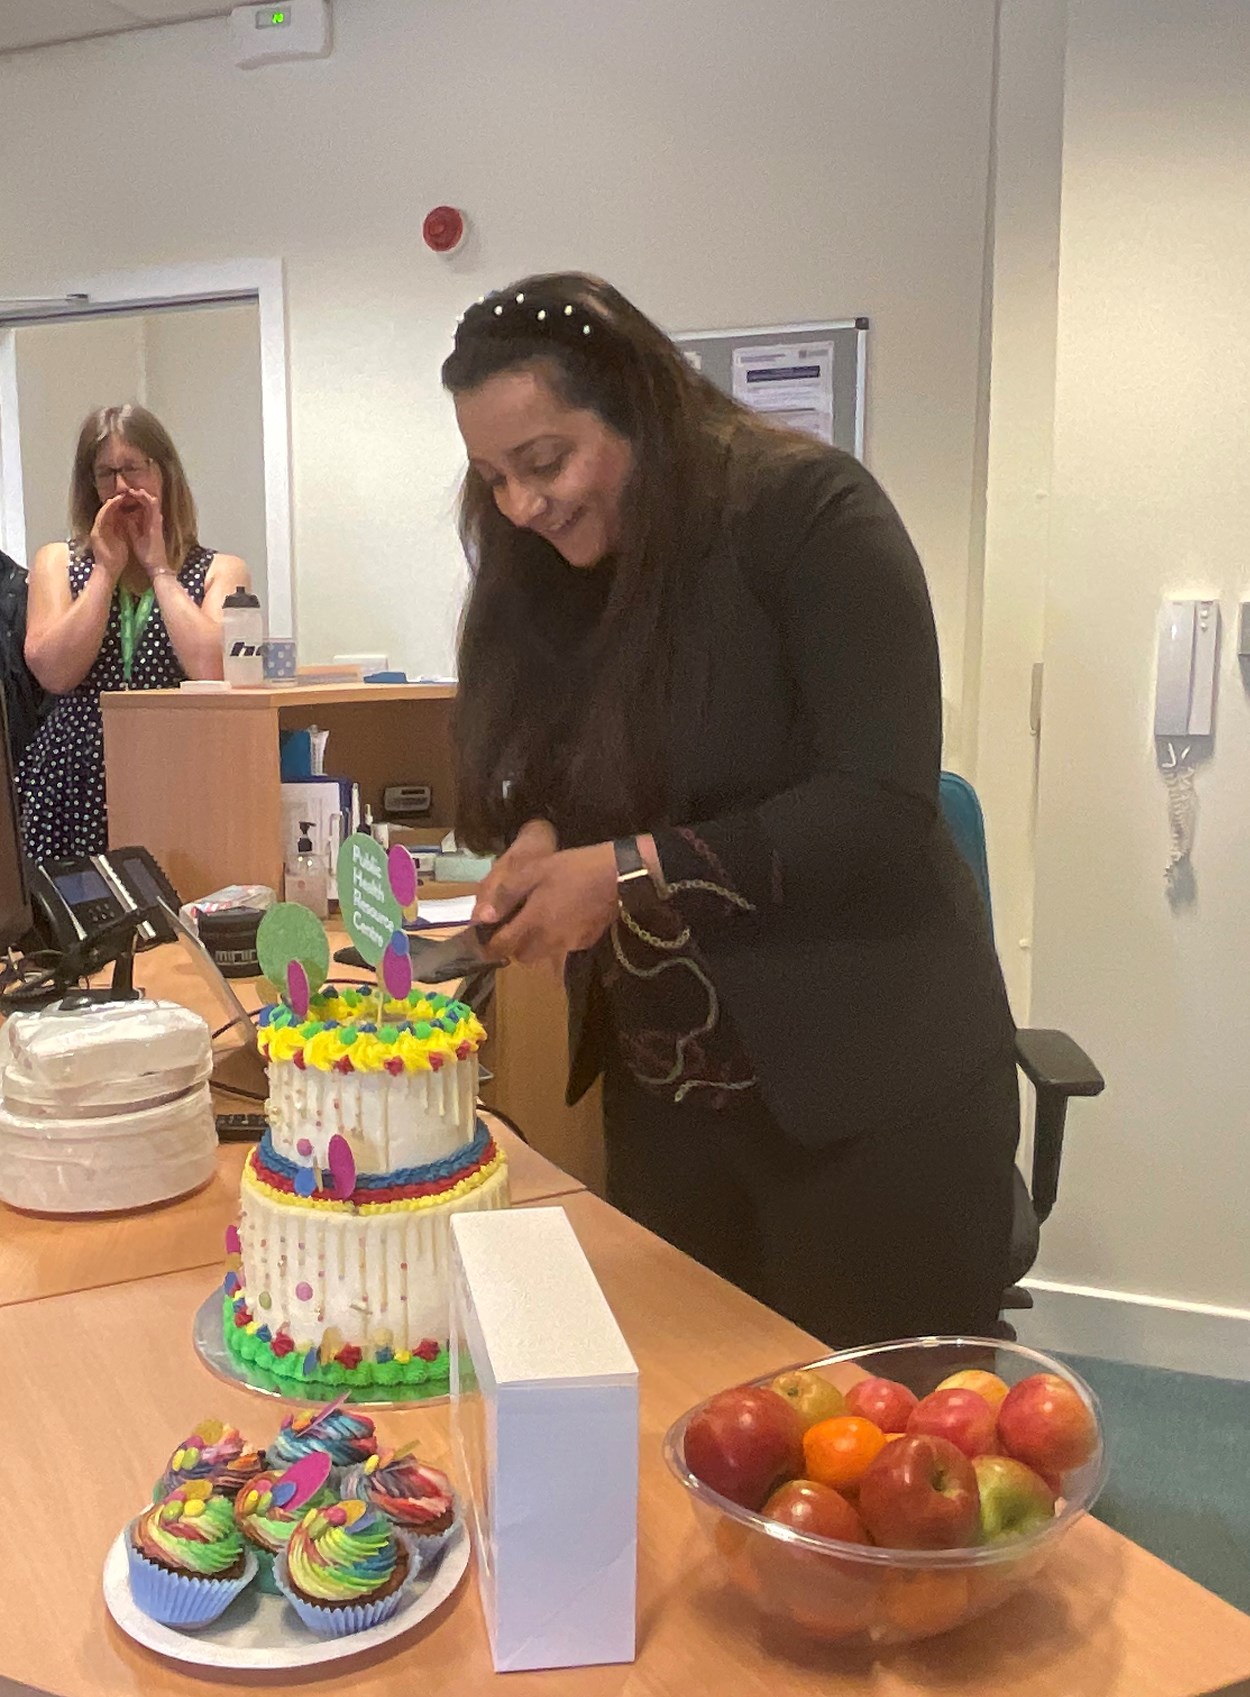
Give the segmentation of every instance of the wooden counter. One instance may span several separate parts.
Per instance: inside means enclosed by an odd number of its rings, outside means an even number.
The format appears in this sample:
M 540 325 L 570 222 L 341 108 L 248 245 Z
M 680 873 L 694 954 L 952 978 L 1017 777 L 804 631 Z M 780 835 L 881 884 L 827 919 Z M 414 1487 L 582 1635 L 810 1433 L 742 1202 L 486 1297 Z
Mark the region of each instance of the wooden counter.
M 705 1692 L 747 1697 L 787 1693 L 852 1697 L 1191 1697 L 1250 1675 L 1250 1620 L 1092 1519 L 1074 1527 L 1052 1571 L 998 1612 L 958 1633 L 872 1659 L 829 1651 L 797 1653 L 761 1643 L 750 1615 L 710 1584 L 689 1506 L 661 1460 L 662 1432 L 694 1400 L 727 1383 L 809 1356 L 813 1340 L 584 1192 L 563 1201 L 640 1365 L 642 1424 L 638 1659 L 633 1665 L 494 1676 L 472 1575 L 445 1608 L 386 1653 L 334 1665 L 313 1683 L 284 1676 L 199 1677 L 142 1650 L 112 1625 L 101 1598 L 100 1572 L 109 1543 L 144 1501 L 169 1452 L 197 1420 L 213 1412 L 263 1443 L 284 1413 L 283 1405 L 213 1379 L 192 1352 L 190 1320 L 204 1293 L 202 1276 L 192 1270 L 0 1310 L 0 1432 L 0 1495 L 14 1521 L 0 1541 L 0 1673 L 61 1697 L 198 1697 L 245 1688 L 376 1697 L 471 1697 L 490 1690 L 517 1697 L 676 1697 Z M 414 1439 L 436 1465 L 449 1462 L 447 1405 L 378 1417 L 383 1436 L 396 1444 Z

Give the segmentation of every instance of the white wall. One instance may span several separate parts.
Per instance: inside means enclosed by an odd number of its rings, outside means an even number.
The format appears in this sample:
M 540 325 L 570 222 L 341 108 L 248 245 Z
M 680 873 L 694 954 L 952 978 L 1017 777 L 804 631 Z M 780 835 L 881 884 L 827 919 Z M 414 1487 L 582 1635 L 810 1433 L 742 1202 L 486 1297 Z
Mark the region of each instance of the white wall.
M 143 345 L 141 321 L 134 317 L 24 326 L 14 331 L 27 551 L 24 563 L 28 563 L 40 545 L 65 539 L 68 533 L 68 495 L 74 451 L 83 419 L 95 408 L 143 398 Z
M 243 73 L 231 67 L 220 19 L 0 59 L 0 109 L 4 114 L 3 224 L 24 239 L 0 245 L 0 294 L 29 294 L 78 266 L 84 274 L 183 261 L 277 255 L 287 261 L 298 616 L 305 659 L 376 648 L 420 671 L 447 667 L 464 580 L 450 517 L 461 458 L 436 374 L 460 310 L 475 295 L 533 267 L 588 266 L 610 277 L 673 329 L 870 313 L 869 456 L 911 524 L 934 585 L 951 701 L 960 701 L 971 529 L 992 55 L 993 0 L 738 0 L 637 0 L 587 7 L 582 0 L 353 1 L 336 5 L 336 42 L 330 60 Z M 125 194 L 124 216 L 109 216 L 87 168 L 121 112 L 142 113 L 143 192 Z M 465 206 L 475 226 L 469 250 L 445 261 L 422 247 L 421 216 L 442 200 Z
M 1214 755 L 1197 780 L 1201 809 L 1194 859 L 1197 901 L 1173 911 L 1166 898 L 1167 812 L 1151 734 L 1157 613 L 1165 595 L 1219 596 L 1228 622 L 1250 590 L 1250 101 L 1250 9 L 1237 0 L 1178 7 L 1166 0 L 1084 0 L 1072 7 L 1067 52 L 1053 504 L 1046 639 L 1046 694 L 1038 815 L 1034 1018 L 1077 1032 L 1109 1077 L 1105 1101 L 1073 1111 L 1060 1204 L 1044 1235 L 1042 1273 L 1057 1281 L 1250 1311 L 1248 1067 L 1250 1052 L 1250 696 L 1226 628 Z
M 146 404 L 161 420 L 175 441 L 197 503 L 200 539 L 207 546 L 244 557 L 251 569 L 253 582 L 265 607 L 266 554 L 264 477 L 261 432 L 260 355 L 258 313 L 255 304 L 244 304 L 146 314 L 142 321 L 146 374 Z

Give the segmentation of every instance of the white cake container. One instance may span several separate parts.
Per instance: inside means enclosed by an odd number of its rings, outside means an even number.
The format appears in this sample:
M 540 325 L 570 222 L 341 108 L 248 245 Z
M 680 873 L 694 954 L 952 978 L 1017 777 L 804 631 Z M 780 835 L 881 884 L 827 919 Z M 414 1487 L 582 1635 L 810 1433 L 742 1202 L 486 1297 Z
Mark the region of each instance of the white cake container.
M 217 1145 L 213 1109 L 207 1081 L 212 1067 L 209 1028 L 199 1016 L 173 1004 L 140 1000 L 67 1010 L 58 1004 L 37 1014 L 14 1015 L 0 1034 L 0 1199 L 12 1206 L 50 1213 L 94 1213 L 137 1208 L 185 1194 L 213 1176 Z

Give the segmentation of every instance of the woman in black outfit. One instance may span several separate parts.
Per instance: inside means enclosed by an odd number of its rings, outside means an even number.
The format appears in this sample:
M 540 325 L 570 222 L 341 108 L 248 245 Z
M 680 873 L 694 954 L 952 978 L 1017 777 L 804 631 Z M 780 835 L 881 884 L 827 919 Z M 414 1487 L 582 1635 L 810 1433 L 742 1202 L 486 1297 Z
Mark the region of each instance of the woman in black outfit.
M 896 511 L 854 458 L 763 422 L 696 373 L 667 338 L 612 287 L 577 273 L 529 278 L 469 309 L 443 370 L 469 457 L 461 524 L 475 574 L 459 647 L 458 832 L 472 847 L 502 852 L 479 896 L 477 919 L 507 919 L 496 942 L 511 959 L 563 968 L 570 992 L 571 1101 L 602 1071 L 610 1202 L 833 1346 L 936 1331 L 985 1332 L 994 1326 L 1006 1277 L 1018 1117 L 1012 1022 L 979 894 L 938 813 L 940 697 L 936 638 L 922 569 Z

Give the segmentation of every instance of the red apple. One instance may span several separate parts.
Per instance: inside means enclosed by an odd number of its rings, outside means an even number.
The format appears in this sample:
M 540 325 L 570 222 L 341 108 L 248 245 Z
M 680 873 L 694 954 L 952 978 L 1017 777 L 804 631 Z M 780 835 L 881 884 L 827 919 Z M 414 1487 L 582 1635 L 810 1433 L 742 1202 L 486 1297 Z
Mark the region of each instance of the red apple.
M 982 1396 L 968 1389 L 950 1388 L 936 1390 L 920 1401 L 910 1416 L 907 1429 L 909 1433 L 944 1438 L 970 1458 L 990 1452 L 996 1447 L 996 1412 Z
M 769 1612 L 780 1616 L 790 1625 L 827 1641 L 841 1640 L 867 1628 L 873 1616 L 879 1576 L 851 1557 L 841 1558 L 831 1552 L 811 1549 L 757 1533 L 750 1546 L 755 1572 L 749 1591 Z M 802 1532 L 859 1544 L 871 1542 L 857 1511 L 835 1490 L 804 1478 L 782 1485 L 769 1499 L 762 1512 L 765 1517 Z
M 980 1500 L 980 1524 L 983 1537 L 988 1542 L 999 1542 L 1028 1535 L 1053 1521 L 1056 1496 L 1044 1481 L 1023 1463 L 1010 1456 L 986 1454 L 976 1457 L 972 1464 L 977 1481 Z
M 972 1545 L 980 1529 L 978 1488 L 971 1461 L 947 1439 L 923 1434 L 910 1434 L 886 1446 L 870 1466 L 859 1487 L 859 1511 L 871 1535 L 880 1545 L 901 1549 L 954 1549 Z
M 744 1507 L 758 1511 L 778 1483 L 803 1473 L 803 1421 L 791 1403 L 765 1386 L 741 1386 L 714 1395 L 691 1419 L 686 1430 L 684 1444 L 685 1463 L 694 1475 L 713 1490 Z
M 875 1377 L 861 1380 L 846 1393 L 846 1413 L 874 1422 L 884 1433 L 901 1433 L 907 1430 L 908 1420 L 918 1401 L 916 1395 L 904 1385 L 886 1378 Z
M 846 1412 L 843 1394 L 834 1384 L 817 1373 L 807 1369 L 793 1369 L 776 1377 L 770 1382 L 769 1389 L 788 1400 L 799 1414 L 805 1429 L 824 1419 L 839 1417 Z
M 1034 1470 L 1056 1476 L 1082 1464 L 1094 1454 L 1099 1440 L 1095 1416 L 1076 1388 L 1056 1374 L 1035 1374 L 1015 1384 L 1004 1400 L 998 1414 L 998 1434 L 1002 1449 Z
M 802 1532 L 852 1543 L 867 1543 L 871 1541 L 861 1518 L 847 1499 L 834 1489 L 806 1479 L 797 1479 L 781 1485 L 768 1499 L 761 1511 L 764 1517 Z

